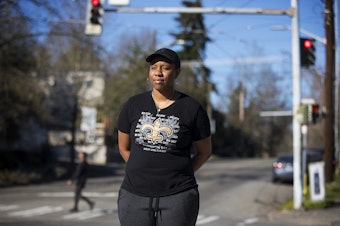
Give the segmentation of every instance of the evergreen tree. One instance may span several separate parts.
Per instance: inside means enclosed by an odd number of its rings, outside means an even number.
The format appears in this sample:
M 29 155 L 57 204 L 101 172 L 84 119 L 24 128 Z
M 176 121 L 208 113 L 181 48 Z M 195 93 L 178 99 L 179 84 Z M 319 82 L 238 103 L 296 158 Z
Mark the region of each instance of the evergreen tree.
M 183 62 L 183 66 L 179 82 L 178 88 L 199 100 L 203 106 L 207 106 L 209 104 L 207 100 L 208 96 L 210 79 L 210 70 L 204 64 L 206 45 L 206 43 L 210 41 L 204 23 L 203 15 L 199 13 L 187 14 L 184 13 L 175 18 L 179 25 L 179 32 L 170 34 L 177 40 L 184 40 L 185 42 L 182 50 L 178 52 L 179 55 Z M 183 5 L 187 7 L 203 7 L 200 0 L 195 1 L 183 1 Z

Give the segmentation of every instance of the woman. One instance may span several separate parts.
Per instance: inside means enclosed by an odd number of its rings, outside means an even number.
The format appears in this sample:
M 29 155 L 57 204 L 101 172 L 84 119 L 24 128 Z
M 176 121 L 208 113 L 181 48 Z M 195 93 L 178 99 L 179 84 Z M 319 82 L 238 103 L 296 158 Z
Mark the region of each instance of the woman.
M 175 90 L 174 84 L 180 73 L 180 60 L 177 54 L 169 49 L 164 48 L 158 50 L 145 59 L 150 63 L 148 78 L 153 90 L 131 97 L 121 110 L 118 122 L 118 143 L 120 154 L 126 163 L 126 170 L 125 177 L 120 189 L 118 201 L 118 209 L 119 219 L 122 226 L 150 226 L 154 225 L 163 226 L 195 226 L 199 209 L 199 194 L 194 172 L 200 168 L 211 155 L 211 139 L 209 119 L 202 107 L 197 101 L 185 94 Z M 192 146 L 196 154 L 191 158 Z

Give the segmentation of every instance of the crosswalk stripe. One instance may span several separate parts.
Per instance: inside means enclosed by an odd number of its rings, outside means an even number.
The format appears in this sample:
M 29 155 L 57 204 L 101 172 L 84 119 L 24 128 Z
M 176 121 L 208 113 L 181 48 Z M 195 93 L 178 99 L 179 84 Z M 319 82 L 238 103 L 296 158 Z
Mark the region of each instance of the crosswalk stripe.
M 42 192 L 37 194 L 38 197 L 52 198 L 67 197 L 73 197 L 75 193 L 71 192 Z M 103 193 L 97 192 L 83 192 L 83 195 L 88 197 L 97 198 L 107 198 L 118 197 L 118 193 L 116 192 L 107 192 Z
M 109 215 L 113 213 L 113 210 L 96 209 L 92 209 L 94 210 L 84 211 L 80 212 L 71 214 L 64 215 L 62 218 L 65 220 L 71 220 L 69 219 L 80 220 L 84 220 L 92 218 L 101 217 L 99 216 Z
M 203 215 L 199 215 L 197 219 L 196 225 L 200 225 L 207 224 L 214 221 L 218 220 L 221 217 L 217 216 L 210 216 L 206 217 Z
M 0 211 L 7 211 L 11 210 L 19 208 L 18 207 L 18 205 L 0 205 Z
M 249 224 L 253 224 L 257 222 L 258 222 L 258 218 L 249 218 L 245 220 L 244 223 Z
M 17 211 L 9 213 L 8 215 L 10 216 L 25 217 L 29 217 L 43 215 L 55 212 L 58 212 L 63 210 L 63 207 L 58 206 L 58 207 L 47 206 L 43 206 L 41 207 L 35 208 L 21 211 Z

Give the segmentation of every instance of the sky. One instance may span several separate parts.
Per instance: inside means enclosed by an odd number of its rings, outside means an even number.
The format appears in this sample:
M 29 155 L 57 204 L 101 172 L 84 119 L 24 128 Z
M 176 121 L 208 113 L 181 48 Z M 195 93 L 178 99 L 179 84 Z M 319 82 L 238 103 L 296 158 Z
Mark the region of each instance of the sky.
M 206 52 L 205 65 L 212 70 L 211 78 L 213 82 L 217 83 L 219 90 L 225 89 L 227 80 L 226 77 L 231 76 L 231 70 L 233 63 L 236 58 L 248 63 L 267 62 L 273 65 L 274 70 L 283 73 L 289 72 L 288 79 L 288 84 L 291 80 L 291 65 L 290 61 L 291 53 L 291 17 L 284 15 L 272 15 L 204 14 L 204 23 L 208 31 L 208 35 L 212 40 L 207 46 Z M 120 35 L 124 33 L 140 31 L 145 29 L 150 30 L 155 30 L 157 33 L 157 40 L 159 47 L 181 48 L 178 46 L 166 46 L 175 40 L 168 34 L 172 32 L 177 32 L 178 25 L 174 19 L 179 14 L 167 13 L 126 13 L 106 12 L 104 16 L 103 32 L 101 38 L 108 43 L 108 48 L 113 48 L 119 41 Z M 324 5 L 321 0 L 299 0 L 298 4 L 299 12 L 299 25 L 301 29 L 321 38 L 325 38 L 324 21 L 323 17 Z M 263 9 L 290 9 L 291 0 L 202 0 L 203 7 L 212 7 L 252 9 L 256 8 Z M 180 0 L 145 0 L 141 1 L 135 0 L 130 0 L 130 4 L 125 8 L 164 7 L 183 7 Z M 316 41 L 316 66 L 323 68 L 325 65 L 325 47 L 323 43 Z M 254 44 L 261 48 L 262 53 L 262 57 L 255 58 L 249 58 L 249 53 L 252 51 Z M 217 103 L 222 96 L 213 95 L 213 102 Z M 283 65 L 285 65 L 288 71 L 282 72 Z M 116 7 L 106 4 L 104 8 Z M 285 28 L 280 30 L 274 29 L 278 27 Z M 303 33 L 300 37 L 308 37 Z

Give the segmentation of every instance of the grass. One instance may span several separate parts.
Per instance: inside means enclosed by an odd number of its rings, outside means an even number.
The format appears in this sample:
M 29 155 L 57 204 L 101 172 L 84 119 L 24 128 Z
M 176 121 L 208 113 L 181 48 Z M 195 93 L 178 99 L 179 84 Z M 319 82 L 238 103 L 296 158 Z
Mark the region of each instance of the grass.
M 66 174 L 68 170 L 64 167 L 57 165 L 47 171 L 46 169 L 44 170 L 40 169 L 30 170 L 31 171 L 17 169 L 15 170 L 10 170 L 6 169 L 0 170 L 0 187 L 3 187 L 17 185 L 25 185 L 38 182 L 55 180 L 63 178 Z
M 312 202 L 310 198 L 310 190 L 308 186 L 307 193 L 304 199 L 303 206 L 305 210 L 315 209 L 319 209 L 331 207 L 336 201 L 340 199 L 340 168 L 337 168 L 335 175 L 334 181 L 332 183 L 326 184 L 326 193 L 325 200 L 323 201 L 316 202 Z M 291 199 L 279 207 L 279 210 L 292 210 L 294 205 L 294 203 L 293 199 Z
M 0 173 L 0 187 L 3 186 L 12 185 L 14 184 L 19 185 L 28 184 L 33 182 L 38 181 L 41 179 L 41 175 L 39 173 L 33 172 L 29 172 L 29 173 L 18 170 L 13 171 L 7 170 L 1 170 Z

